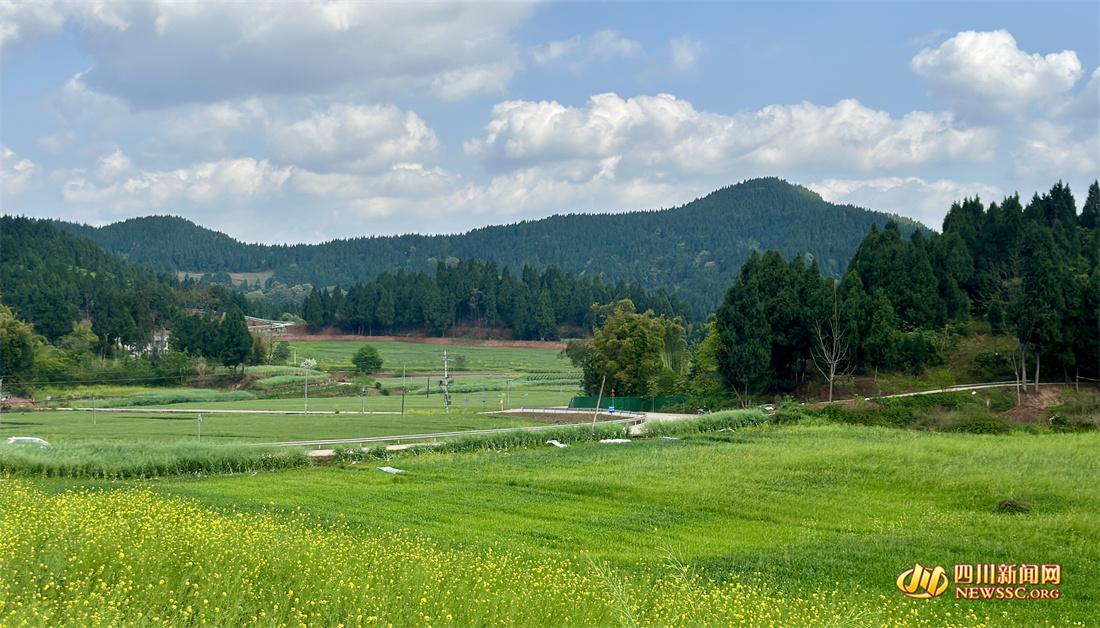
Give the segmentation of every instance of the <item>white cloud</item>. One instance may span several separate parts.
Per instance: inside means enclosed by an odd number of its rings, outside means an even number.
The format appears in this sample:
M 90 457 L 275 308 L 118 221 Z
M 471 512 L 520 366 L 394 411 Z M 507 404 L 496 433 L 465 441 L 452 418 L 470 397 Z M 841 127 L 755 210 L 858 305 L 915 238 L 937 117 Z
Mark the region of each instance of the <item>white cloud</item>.
M 593 96 L 583 108 L 567 107 L 556 102 L 506 101 L 495 106 L 485 137 L 465 143 L 466 154 L 482 156 L 488 163 L 500 165 L 548 162 L 578 158 L 600 159 L 620 155 L 619 169 L 649 176 L 668 170 L 686 174 L 727 172 L 735 166 L 830 168 L 866 171 L 949 161 L 983 161 L 991 158 L 995 137 L 989 129 L 958 129 L 950 113 L 912 112 L 897 120 L 885 112 L 872 110 L 853 100 L 844 100 L 833 106 L 802 105 L 773 105 L 756 112 L 742 112 L 727 116 L 697 110 L 688 102 L 667 94 L 635 97 L 625 100 L 612 93 Z
M 703 46 L 701 42 L 690 39 L 686 34 L 684 36 L 670 40 L 671 62 L 671 66 L 674 71 L 681 73 L 691 72 L 695 70 L 697 62 L 703 51 Z
M 45 152 L 55 154 L 63 152 L 73 146 L 77 138 L 76 132 L 70 130 L 39 138 L 37 142 L 38 146 Z
M 225 148 L 224 141 L 231 134 L 249 130 L 256 119 L 263 119 L 266 115 L 262 103 L 255 98 L 239 104 L 223 102 L 201 107 L 193 107 L 194 111 L 188 115 L 173 117 L 166 121 L 163 126 L 164 131 L 163 138 L 173 144 L 198 147 L 213 152 L 223 152 Z
M 915 177 L 886 177 L 866 180 L 827 179 L 807 186 L 828 201 L 840 204 L 849 204 L 913 218 L 933 229 L 940 230 L 944 217 L 954 202 L 977 196 L 987 202 L 1003 198 L 1003 191 L 996 186 L 978 182 L 962 183 L 947 179 L 928 181 Z
M 249 202 L 278 192 L 291 175 L 291 168 L 273 166 L 266 160 L 258 162 L 250 157 L 195 164 L 191 167 L 165 172 L 142 171 L 135 176 L 113 181 L 107 185 L 99 186 L 85 177 L 77 176 L 66 181 L 62 187 L 62 198 L 67 203 L 147 210 L 181 203 L 206 205 L 223 201 Z
M 325 167 L 340 163 L 354 169 L 376 169 L 388 167 L 396 162 L 409 162 L 420 161 L 435 155 L 440 149 L 440 143 L 434 131 L 414 112 L 403 112 L 394 106 L 358 106 L 338 104 L 330 107 L 327 112 L 316 112 L 310 118 L 292 123 L 278 121 L 271 123 L 268 131 L 270 144 L 275 154 L 281 159 L 309 165 L 320 164 Z
M 432 81 L 432 93 L 443 100 L 452 101 L 462 100 L 474 94 L 481 92 L 503 92 L 511 78 L 518 69 L 518 61 L 512 60 L 508 62 L 469 66 L 437 74 Z
M 1081 64 L 1075 52 L 1068 50 L 1043 56 L 1037 53 L 1029 54 L 1019 49 L 1016 40 L 1007 30 L 988 32 L 965 31 L 959 33 L 935 49 L 925 48 L 909 62 L 912 70 L 927 80 L 933 96 L 946 102 L 967 118 L 977 120 L 1018 117 L 1028 108 L 1034 106 L 1051 106 L 1059 103 L 1082 75 Z
M 128 172 L 132 169 L 132 164 L 129 158 L 124 155 L 120 150 L 117 149 L 112 153 L 101 155 L 98 159 L 99 165 L 95 172 L 95 177 L 100 181 L 106 183 L 112 182 L 120 176 Z
M 164 2 L 124 3 L 128 27 L 123 30 L 88 29 L 77 33 L 82 51 L 94 61 L 84 80 L 92 91 L 117 96 L 139 110 L 188 103 L 211 103 L 253 97 L 288 95 L 331 94 L 342 89 L 404 93 L 411 89 L 433 89 L 442 98 L 460 98 L 476 91 L 502 89 L 518 66 L 518 47 L 510 39 L 510 31 L 531 13 L 531 2 L 483 3 L 284 2 L 271 0 L 251 2 Z
M 30 190 L 36 185 L 41 171 L 39 166 L 27 158 L 20 158 L 16 153 L 5 146 L 0 148 L 2 167 L 0 167 L 0 191 L 7 195 L 18 195 Z
M 1095 178 L 1100 169 L 1100 134 L 1097 122 L 1094 118 L 1079 125 L 1057 124 L 1047 121 L 1041 121 L 1031 124 L 1022 141 L 1022 146 L 1013 153 L 1015 175 L 1028 181 L 1047 181 L 1077 175 Z
M 128 112 L 128 106 L 123 101 L 113 96 L 97 92 L 88 88 L 84 81 L 87 72 L 82 72 L 75 75 L 61 87 L 56 96 L 53 103 L 54 112 L 59 120 L 67 124 L 76 125 L 88 120 L 124 114 Z
M 1089 81 L 1080 92 L 1054 109 L 1053 114 L 1058 117 L 1081 118 L 1089 118 L 1093 119 L 1100 118 L 1100 67 L 1091 74 Z
M 123 14 L 127 9 L 126 3 L 82 0 L 77 1 L 31 0 L 0 0 L 0 48 L 6 51 L 28 45 L 34 41 L 58 33 L 68 21 L 79 22 L 83 27 L 104 28 L 121 31 L 129 27 L 129 22 Z
M 638 42 L 624 38 L 617 31 L 604 30 L 587 37 L 575 36 L 567 40 L 553 41 L 544 46 L 536 47 L 532 53 L 537 64 L 554 67 L 564 67 L 574 74 L 580 74 L 586 66 L 592 63 L 606 62 L 615 57 L 634 58 L 644 56 L 644 50 Z

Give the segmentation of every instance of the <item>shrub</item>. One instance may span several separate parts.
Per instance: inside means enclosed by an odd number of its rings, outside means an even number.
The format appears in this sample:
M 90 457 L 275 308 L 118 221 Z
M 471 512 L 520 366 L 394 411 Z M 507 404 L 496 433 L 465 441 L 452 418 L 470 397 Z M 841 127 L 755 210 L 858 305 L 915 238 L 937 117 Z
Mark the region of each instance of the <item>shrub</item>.
M 978 415 L 968 419 L 959 426 L 955 431 L 974 434 L 1003 434 L 1011 431 L 1011 427 L 1002 419 L 998 417 L 990 415 Z

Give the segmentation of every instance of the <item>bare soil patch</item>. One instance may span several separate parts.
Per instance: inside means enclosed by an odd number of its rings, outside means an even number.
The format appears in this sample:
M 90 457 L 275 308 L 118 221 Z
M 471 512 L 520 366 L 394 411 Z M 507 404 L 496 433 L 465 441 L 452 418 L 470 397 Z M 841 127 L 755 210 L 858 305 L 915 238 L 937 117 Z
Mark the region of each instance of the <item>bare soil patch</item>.
M 13 397 L 9 397 L 3 401 L 4 408 L 19 409 L 39 409 L 39 405 L 32 399 Z

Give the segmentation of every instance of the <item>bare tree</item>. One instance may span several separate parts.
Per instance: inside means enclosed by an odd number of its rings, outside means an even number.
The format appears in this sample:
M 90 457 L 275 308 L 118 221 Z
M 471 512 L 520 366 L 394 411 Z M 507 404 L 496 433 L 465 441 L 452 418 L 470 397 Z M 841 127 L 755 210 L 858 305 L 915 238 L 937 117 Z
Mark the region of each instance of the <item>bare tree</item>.
M 817 324 L 815 344 L 812 348 L 811 354 L 815 367 L 828 380 L 829 388 L 829 404 L 833 399 L 834 384 L 837 378 L 847 375 L 851 370 L 851 354 L 849 345 L 841 324 L 840 310 L 834 289 L 833 308 L 831 316 L 822 324 Z

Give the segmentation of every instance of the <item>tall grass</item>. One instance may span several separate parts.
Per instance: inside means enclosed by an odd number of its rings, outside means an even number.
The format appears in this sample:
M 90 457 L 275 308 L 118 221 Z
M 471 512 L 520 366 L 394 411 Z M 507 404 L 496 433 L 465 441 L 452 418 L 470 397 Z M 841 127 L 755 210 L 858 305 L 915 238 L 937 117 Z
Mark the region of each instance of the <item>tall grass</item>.
M 28 448 L 0 445 L 0 476 L 115 480 L 240 473 L 267 470 L 285 469 L 308 466 L 311 462 L 301 451 L 289 449 L 268 450 L 240 445 L 223 445 L 181 441 L 174 443 L 139 443 L 101 442 L 61 443 L 48 448 Z
M 127 397 L 97 401 L 95 405 L 101 408 L 134 407 L 163 405 L 179 403 L 212 403 L 255 400 L 256 396 L 252 393 L 244 391 L 221 391 L 206 389 L 172 389 L 168 390 L 145 391 L 132 394 Z M 90 406 L 91 402 L 85 401 L 81 405 Z
M 721 412 L 699 416 L 694 418 L 669 421 L 649 421 L 645 423 L 645 434 L 651 436 L 685 436 L 695 434 L 709 433 L 758 425 L 768 421 L 768 417 L 763 411 L 756 409 L 749 410 L 738 410 Z
M 319 374 L 295 375 L 279 375 L 262 379 L 256 382 L 256 386 L 263 389 L 273 388 L 282 386 L 301 385 L 308 383 L 326 381 L 330 378 L 328 374 Z
M 294 366 L 266 365 L 257 365 L 255 366 L 249 366 L 245 367 L 245 372 L 250 375 L 302 375 L 319 374 L 318 370 L 312 370 Z

